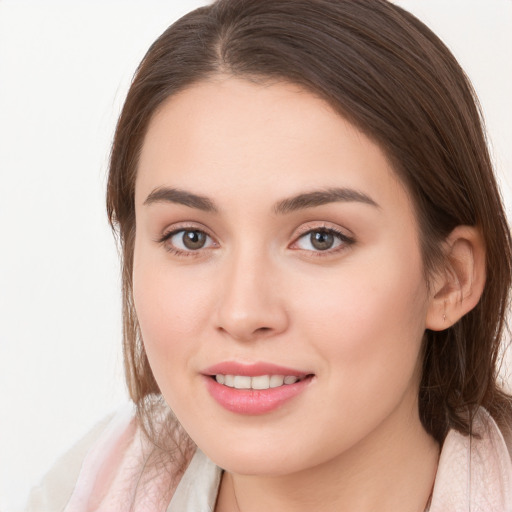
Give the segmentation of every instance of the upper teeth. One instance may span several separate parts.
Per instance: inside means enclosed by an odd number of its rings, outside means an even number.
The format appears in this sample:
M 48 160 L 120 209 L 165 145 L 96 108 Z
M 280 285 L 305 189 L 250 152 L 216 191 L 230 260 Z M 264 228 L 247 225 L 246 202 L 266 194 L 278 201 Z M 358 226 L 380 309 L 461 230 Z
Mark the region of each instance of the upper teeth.
M 229 375 L 217 374 L 215 378 L 217 382 L 226 386 L 238 389 L 251 389 L 262 390 L 270 388 L 275 388 L 283 385 L 284 384 L 292 384 L 298 381 L 300 377 L 294 376 L 273 375 L 249 376 Z

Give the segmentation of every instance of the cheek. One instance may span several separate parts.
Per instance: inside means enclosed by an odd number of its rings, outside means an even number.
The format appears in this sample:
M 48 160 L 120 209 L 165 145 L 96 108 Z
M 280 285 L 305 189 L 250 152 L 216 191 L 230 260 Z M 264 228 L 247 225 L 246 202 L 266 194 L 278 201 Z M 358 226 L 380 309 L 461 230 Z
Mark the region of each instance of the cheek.
M 338 274 L 334 273 L 312 286 L 309 293 L 295 293 L 299 298 L 300 310 L 294 315 L 302 320 L 302 327 L 317 344 L 318 350 L 325 353 L 323 359 L 336 362 L 343 367 L 343 372 L 360 378 L 362 374 L 383 376 L 384 371 L 389 374 L 389 368 L 397 367 L 413 371 L 417 362 L 424 330 L 427 302 L 427 292 L 423 276 L 420 255 L 406 262 L 396 255 L 373 254 L 366 262 L 359 258 L 357 266 L 348 265 Z
M 144 344 L 148 358 L 158 383 L 165 388 L 165 384 L 159 378 L 166 373 L 165 379 L 169 379 L 169 368 L 181 370 L 186 367 L 189 356 L 193 351 L 208 318 L 207 314 L 209 295 L 204 286 L 197 286 L 202 280 L 196 274 L 153 262 L 145 261 L 139 265 L 136 257 L 134 265 L 133 286 L 134 304 Z
M 169 276 L 155 276 L 148 272 L 143 275 L 134 276 L 134 300 L 138 318 L 143 330 L 156 334 L 160 332 L 172 331 L 178 336 L 185 335 L 199 325 L 204 297 L 195 290 L 189 284 L 178 278 L 169 278 Z

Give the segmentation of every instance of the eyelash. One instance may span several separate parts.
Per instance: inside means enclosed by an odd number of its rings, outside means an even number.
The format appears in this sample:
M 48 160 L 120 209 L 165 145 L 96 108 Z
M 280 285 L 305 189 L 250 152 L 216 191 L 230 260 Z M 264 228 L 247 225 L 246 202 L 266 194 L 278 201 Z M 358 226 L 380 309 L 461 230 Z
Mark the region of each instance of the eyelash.
M 202 248 L 195 250 L 181 250 L 167 242 L 174 236 L 180 233 L 192 232 L 196 232 L 204 234 L 207 237 L 213 240 L 213 239 L 206 231 L 195 226 L 182 226 L 164 233 L 157 241 L 160 244 L 164 246 L 165 250 L 174 255 L 182 257 L 195 257 L 199 256 Z
M 357 241 L 354 238 L 331 226 L 322 225 L 312 227 L 308 226 L 296 237 L 292 245 L 295 245 L 302 239 L 313 233 L 323 233 L 332 235 L 341 243 L 336 247 L 331 249 L 321 250 L 296 249 L 307 253 L 313 257 L 328 257 L 338 253 L 347 249 Z
M 295 237 L 294 241 L 291 246 L 296 245 L 300 240 L 313 233 L 323 233 L 332 235 L 341 243 L 333 249 L 320 250 L 296 249 L 305 252 L 314 257 L 326 257 L 337 253 L 346 249 L 355 243 L 355 239 L 347 235 L 336 228 L 325 226 L 306 227 L 299 235 Z M 156 241 L 160 244 L 170 253 L 182 257 L 196 257 L 200 255 L 202 249 L 209 249 L 209 247 L 205 248 L 200 248 L 196 250 L 181 250 L 170 244 L 168 242 L 172 237 L 180 233 L 193 232 L 201 233 L 213 241 L 213 238 L 204 230 L 194 226 L 181 226 L 165 233 Z

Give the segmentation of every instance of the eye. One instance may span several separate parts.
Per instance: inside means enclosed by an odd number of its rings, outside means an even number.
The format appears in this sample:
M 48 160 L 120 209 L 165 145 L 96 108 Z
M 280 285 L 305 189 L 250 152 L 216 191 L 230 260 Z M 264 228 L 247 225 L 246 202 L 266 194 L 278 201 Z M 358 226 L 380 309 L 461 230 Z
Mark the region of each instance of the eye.
M 314 229 L 307 232 L 298 238 L 294 245 L 299 249 L 303 250 L 320 252 L 332 251 L 351 244 L 355 241 L 353 239 L 331 228 L 322 228 L 320 229 Z
M 181 229 L 179 230 L 173 231 L 165 235 L 161 241 L 168 246 L 169 250 L 174 251 L 179 253 L 196 251 L 214 246 L 212 238 L 203 231 L 196 229 Z

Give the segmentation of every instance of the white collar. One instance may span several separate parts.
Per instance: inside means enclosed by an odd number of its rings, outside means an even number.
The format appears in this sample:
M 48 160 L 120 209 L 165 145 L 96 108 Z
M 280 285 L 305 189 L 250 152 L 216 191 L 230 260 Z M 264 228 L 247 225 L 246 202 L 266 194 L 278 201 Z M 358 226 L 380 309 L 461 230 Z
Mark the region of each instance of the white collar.
M 188 467 L 179 483 L 168 507 L 166 512 L 213 512 L 215 505 L 220 484 L 222 470 L 217 466 L 201 451 L 197 449 Z

